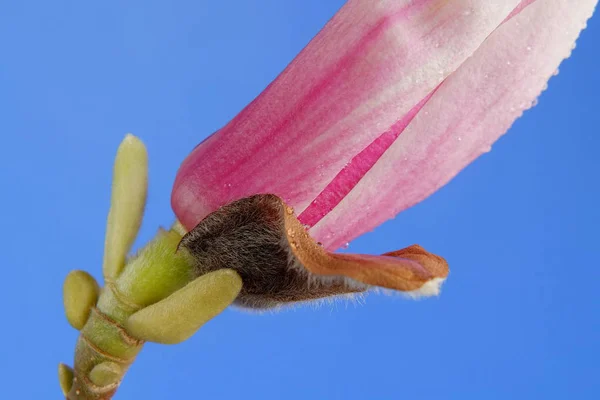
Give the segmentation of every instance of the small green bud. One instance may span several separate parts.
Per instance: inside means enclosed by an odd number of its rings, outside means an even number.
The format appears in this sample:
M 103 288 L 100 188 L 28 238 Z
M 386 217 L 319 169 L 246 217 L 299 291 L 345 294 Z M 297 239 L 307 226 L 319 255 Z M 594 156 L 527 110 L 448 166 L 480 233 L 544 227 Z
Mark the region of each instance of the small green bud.
M 148 172 L 148 158 L 146 149 L 143 143 L 135 136 L 127 134 L 118 149 L 114 165 L 112 188 L 111 204 L 107 223 L 103 269 L 105 277 L 112 279 L 118 276 L 125 264 L 126 256 L 137 235 L 143 215 L 147 194 Z
M 58 369 L 58 373 L 59 381 L 62 392 L 64 396 L 67 396 L 72 387 L 73 383 L 74 374 L 73 369 L 63 363 L 59 363 Z
M 122 368 L 117 364 L 113 362 L 104 362 L 95 366 L 90 372 L 89 377 L 92 382 L 96 385 L 102 387 L 117 383 L 122 378 L 123 372 Z
M 66 316 L 68 321 L 75 329 L 80 330 L 83 328 L 89 317 L 91 309 L 96 303 L 98 298 L 100 289 L 95 279 L 85 271 L 76 270 L 70 272 L 66 278 L 63 287 L 63 299 Z
M 222 269 L 201 276 L 162 300 L 135 313 L 127 320 L 125 326 L 131 335 L 140 339 L 165 344 L 174 344 L 182 342 L 190 337 L 205 323 L 221 312 L 235 300 L 242 287 L 242 281 L 240 277 L 235 271 L 228 269 Z

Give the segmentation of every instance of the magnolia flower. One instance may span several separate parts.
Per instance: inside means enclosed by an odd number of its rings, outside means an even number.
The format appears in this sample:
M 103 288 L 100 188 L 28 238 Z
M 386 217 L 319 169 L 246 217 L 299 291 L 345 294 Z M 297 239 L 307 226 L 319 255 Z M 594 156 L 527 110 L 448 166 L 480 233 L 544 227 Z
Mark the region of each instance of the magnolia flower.
M 172 206 L 180 222 L 190 231 L 180 243 L 196 257 L 201 273 L 227 267 L 236 270 L 245 282 L 237 303 L 259 307 L 364 290 L 372 284 L 419 294 L 434 294 L 448 272 L 444 260 L 415 246 L 380 257 L 328 253 L 431 195 L 494 143 L 526 109 L 533 105 L 562 60 L 569 56 L 574 43 L 594 9 L 597 0 L 513 0 L 491 1 L 467 0 L 350 0 L 281 74 L 234 119 L 195 148 L 181 166 L 172 192 Z
M 61 388 L 67 399 L 110 399 L 145 342 L 180 343 L 234 301 L 247 307 L 270 307 L 287 303 L 361 291 L 377 285 L 416 294 L 434 294 L 449 271 L 444 260 L 415 245 L 380 256 L 337 254 L 330 252 L 431 194 L 484 151 L 534 102 L 561 61 L 569 55 L 577 36 L 592 13 L 597 0 L 350 0 L 287 68 L 260 96 L 223 128 L 199 145 L 182 164 L 173 189 L 172 205 L 179 221 L 168 230 L 160 230 L 156 237 L 134 255 L 127 257 L 142 220 L 147 188 L 147 152 L 141 140 L 128 135 L 119 148 L 114 167 L 111 204 L 107 226 L 103 272 L 105 284 L 103 288 L 85 271 L 71 271 L 64 281 L 63 298 L 67 321 L 80 332 L 75 351 L 74 369 L 60 363 L 58 372 Z

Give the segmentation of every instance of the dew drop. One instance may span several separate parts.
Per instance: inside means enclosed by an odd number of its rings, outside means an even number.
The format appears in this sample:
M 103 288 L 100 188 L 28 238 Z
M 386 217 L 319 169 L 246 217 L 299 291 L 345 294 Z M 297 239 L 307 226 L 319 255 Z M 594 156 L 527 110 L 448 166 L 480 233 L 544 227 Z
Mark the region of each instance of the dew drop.
M 531 51 L 532 50 L 532 46 L 529 46 L 529 44 L 526 48 L 527 51 Z
M 559 72 L 559 68 L 558 68 L 553 72 L 553 76 L 557 76 L 558 75 L 560 71 Z
M 457 139 L 458 141 L 462 141 L 462 137 L 458 137 Z
M 341 247 L 344 249 L 350 248 L 349 247 L 349 242 L 347 242 Z

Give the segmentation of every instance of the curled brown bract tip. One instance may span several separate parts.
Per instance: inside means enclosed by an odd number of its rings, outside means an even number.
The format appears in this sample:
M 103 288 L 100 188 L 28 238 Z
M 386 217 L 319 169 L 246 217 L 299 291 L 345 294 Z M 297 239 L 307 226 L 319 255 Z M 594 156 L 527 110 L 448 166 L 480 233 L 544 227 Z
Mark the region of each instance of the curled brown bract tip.
M 292 213 L 285 216 L 285 222 L 287 237 L 292 252 L 302 265 L 311 272 L 318 275 L 329 276 L 342 275 L 356 280 L 365 284 L 403 291 L 412 291 L 420 289 L 424 284 L 437 278 L 443 279 L 447 277 L 449 271 L 447 263 L 443 258 L 428 252 L 419 245 L 414 245 L 401 250 L 387 253 L 381 256 L 354 254 L 344 254 L 328 252 L 314 241 Z
M 299 221 L 291 208 L 275 195 L 265 194 L 252 196 L 231 203 L 210 214 L 182 239 L 180 247 L 188 250 L 196 260 L 196 270 L 199 275 L 222 268 L 230 268 L 238 272 L 243 282 L 243 287 L 236 301 L 238 305 L 254 308 L 267 308 L 284 304 L 365 291 L 370 285 L 410 292 L 419 291 L 430 282 L 440 283 L 448 273 L 448 267 L 443 259 L 428 252 L 419 246 L 412 246 L 405 249 L 379 256 L 331 253 L 322 248 L 309 234 Z

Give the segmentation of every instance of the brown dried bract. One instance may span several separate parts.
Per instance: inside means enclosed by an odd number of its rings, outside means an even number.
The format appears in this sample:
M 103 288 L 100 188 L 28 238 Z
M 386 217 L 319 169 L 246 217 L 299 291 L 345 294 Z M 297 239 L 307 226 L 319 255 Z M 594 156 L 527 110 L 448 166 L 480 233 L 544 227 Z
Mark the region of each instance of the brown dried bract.
M 182 239 L 180 246 L 188 250 L 197 261 L 196 268 L 199 275 L 222 268 L 231 268 L 239 273 L 243 281 L 243 287 L 236 301 L 238 305 L 253 308 L 269 308 L 284 304 L 364 291 L 371 285 L 404 291 L 416 291 L 436 278 L 445 278 L 448 273 L 447 264 L 442 258 L 434 255 L 415 245 L 405 249 L 379 256 L 329 253 L 313 240 L 294 214 L 292 209 L 274 194 L 256 195 L 233 202 L 210 214 Z

